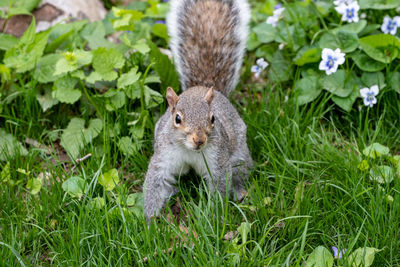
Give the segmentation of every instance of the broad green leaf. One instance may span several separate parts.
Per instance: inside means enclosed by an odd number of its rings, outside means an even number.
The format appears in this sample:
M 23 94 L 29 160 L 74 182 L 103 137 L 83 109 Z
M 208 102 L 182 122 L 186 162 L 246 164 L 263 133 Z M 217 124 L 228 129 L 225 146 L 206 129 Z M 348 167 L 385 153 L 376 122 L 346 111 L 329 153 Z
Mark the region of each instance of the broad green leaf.
M 264 43 L 269 43 L 275 40 L 276 31 L 274 27 L 271 25 L 264 22 L 261 22 L 261 23 L 255 26 L 252 30 L 256 35 L 259 42 Z
M 63 190 L 73 197 L 81 198 L 83 194 L 84 194 L 86 190 L 88 185 L 86 181 L 80 177 L 76 176 L 74 176 L 70 178 L 63 182 L 62 186 Z
M 60 58 L 56 64 L 54 75 L 57 75 L 66 73 L 74 71 L 83 66 L 87 65 L 91 63 L 93 58 L 92 53 L 87 51 L 81 50 L 76 50 L 72 52 L 64 52 L 61 54 L 64 56 Z
M 62 58 L 62 55 L 58 54 L 49 54 L 40 58 L 38 62 L 37 63 L 35 70 L 33 74 L 33 77 L 41 83 L 44 83 L 53 82 L 60 76 L 54 74 L 56 67 L 57 62 Z
M 357 168 L 358 166 L 358 170 L 359 168 L 361 171 L 365 171 L 369 170 L 370 167 L 367 160 L 362 160 L 360 164 L 358 164 Z
M 179 78 L 174 66 L 168 56 L 161 53 L 159 49 L 155 44 L 151 43 L 150 46 L 151 49 L 150 56 L 155 63 L 154 65 L 154 69 L 159 76 L 161 80 L 161 88 L 164 88 L 171 87 L 176 91 L 178 91 L 180 85 Z M 127 93 L 128 97 L 130 96 Z
M 378 157 L 380 157 L 384 155 L 388 155 L 389 153 L 389 148 L 378 143 L 374 143 L 371 145 L 366 147 L 363 151 L 363 155 L 367 157 L 371 157 L 374 159 Z
M 353 86 L 352 82 L 346 82 L 346 79 L 351 79 L 346 77 L 346 74 L 344 70 L 338 70 L 338 71 L 330 75 L 328 75 L 323 79 L 322 84 L 323 88 L 328 91 L 337 96 L 341 97 L 345 97 L 349 96 L 352 92 L 353 90 Z
M 308 267 L 332 267 L 333 265 L 334 259 L 330 251 L 326 248 L 322 246 L 318 246 L 308 257 L 305 266 Z
M 336 34 L 330 31 L 331 32 L 326 32 L 321 38 L 319 42 L 320 49 L 321 48 L 329 48 L 334 50 L 339 47 L 342 52 L 347 53 L 351 52 L 357 49 L 358 45 L 358 37 L 356 33 L 350 31 L 342 30 L 338 30 Z
M 109 90 L 104 94 L 100 96 L 106 100 L 105 108 L 109 111 L 114 111 L 124 106 L 125 104 L 126 99 L 125 98 L 125 93 L 121 91 L 117 91 L 112 89 L 110 90 Z
M 100 75 L 104 81 L 110 81 L 114 80 L 118 78 L 118 74 L 113 70 L 121 68 L 124 65 L 125 61 L 124 57 L 122 56 L 120 52 L 112 48 L 106 48 L 100 47 L 93 51 L 92 50 L 93 56 L 93 68 L 95 69 L 96 73 Z
M 80 151 L 84 146 L 92 141 L 101 131 L 103 127 L 103 122 L 99 119 L 93 119 L 89 121 L 89 126 L 85 129 L 85 120 L 78 118 L 72 118 L 67 127 L 64 131 L 61 137 L 61 145 L 71 156 L 74 160 L 79 155 Z
M 304 64 L 317 62 L 320 61 L 321 57 L 321 52 L 322 50 L 323 49 L 314 47 L 315 48 L 310 48 L 306 46 L 305 46 L 298 52 L 296 56 L 293 60 L 296 65 L 303 66 Z
M 143 110 L 140 114 L 138 119 L 135 121 L 130 123 L 133 125 L 131 126 L 130 131 L 132 135 L 132 137 L 138 139 L 142 139 L 144 134 L 144 130 L 146 126 L 148 118 L 149 118 L 149 113 L 147 110 Z
M 47 44 L 49 33 L 47 32 L 42 32 L 33 37 L 33 41 L 30 36 L 27 36 L 24 41 L 22 41 L 25 34 L 20 40 L 18 45 L 14 47 L 7 51 L 4 58 L 4 62 L 6 66 L 12 68 L 16 69 L 16 72 L 21 73 L 31 70 L 35 68 L 36 64 L 42 55 L 44 49 Z
M 134 206 L 136 202 L 136 194 L 129 194 L 126 201 L 126 205 L 129 206 Z
M 119 177 L 117 169 L 113 168 L 115 169 L 112 169 L 100 176 L 98 181 L 100 185 L 102 185 L 105 189 L 107 191 L 112 191 L 118 183 L 119 181 Z
M 80 34 L 88 43 L 89 48 L 93 50 L 98 48 L 99 47 L 104 47 L 109 48 L 116 47 L 116 45 L 105 38 L 106 32 L 105 27 L 102 21 L 96 21 L 85 25 Z
M 138 41 L 134 44 L 132 46 L 136 51 L 140 52 L 140 53 L 145 55 L 146 54 L 150 51 L 150 49 L 146 42 L 146 40 L 142 39 Z
M 146 106 L 147 108 L 151 108 L 157 106 L 163 102 L 164 101 L 164 97 L 159 93 L 158 92 L 153 90 L 149 87 L 145 85 L 144 88 L 144 94 Z
M 379 71 L 385 68 L 385 64 L 381 62 L 375 60 L 365 54 L 364 52 L 360 51 L 355 51 L 357 52 L 351 54 L 351 58 L 353 59 L 359 69 L 360 68 L 362 71 L 373 72 Z
M 247 42 L 247 50 L 250 51 L 254 50 L 256 48 L 261 44 L 258 40 L 257 36 L 254 32 L 250 32 Z
M 398 38 L 389 34 L 380 34 L 376 35 L 371 35 L 361 38 L 359 41 L 361 47 L 367 55 L 376 60 L 383 63 L 389 63 L 393 61 L 399 54 L 400 42 Z
M 72 104 L 79 100 L 82 94 L 80 90 L 74 89 L 76 84 L 77 84 L 78 80 L 69 76 L 63 76 L 55 81 L 53 87 L 54 92 L 53 90 L 52 96 L 56 99 L 63 103 L 65 103 Z
M 394 169 L 389 166 L 384 165 L 382 166 L 373 166 L 370 170 L 370 179 L 374 181 L 376 181 L 382 184 L 386 183 L 388 184 L 392 182 L 394 178 L 395 174 L 395 173 Z
M 11 178 L 10 169 L 10 162 L 7 162 L 6 165 L 5 165 L 0 173 L 0 181 L 4 182 L 8 182 Z
M 347 263 L 349 266 L 358 267 L 367 267 L 371 266 L 374 260 L 374 255 L 381 250 L 375 248 L 369 247 L 365 247 L 367 248 L 359 248 L 352 252 L 347 259 Z
M 332 33 L 337 34 L 338 32 L 338 31 L 342 30 L 350 32 L 353 32 L 357 34 L 361 32 L 366 26 L 367 25 L 367 21 L 365 20 L 359 20 L 359 21 L 354 23 L 350 23 L 334 29 L 332 29 Z
M 4 50 L 6 51 L 10 49 L 18 44 L 18 39 L 15 37 L 11 35 L 0 33 L 0 50 Z
M 300 105 L 306 104 L 312 101 L 318 97 L 322 90 L 322 89 L 318 81 L 320 79 L 316 76 L 308 76 L 301 79 L 295 83 L 294 87 L 294 91 L 297 95 L 297 103 Z
M 273 82 L 282 82 L 287 81 L 290 79 L 292 71 L 291 65 L 291 61 L 289 61 L 288 57 L 287 59 L 281 51 L 277 51 L 271 55 L 267 54 L 266 57 L 270 64 L 268 75 L 269 79 Z
M 142 12 L 135 10 L 121 9 L 114 7 L 112 7 L 112 11 L 114 15 L 117 19 L 113 19 L 112 22 L 113 27 L 117 30 L 121 30 L 125 31 L 128 30 L 132 31 L 134 29 L 134 25 L 136 21 L 138 21 L 143 18 L 144 14 Z
M 385 77 L 383 73 L 381 72 L 371 72 L 373 73 L 364 72 L 361 77 L 361 80 L 365 86 L 370 87 L 377 84 L 380 90 L 384 88 L 386 86 L 385 83 Z
M 238 229 L 237 229 L 242 239 L 242 244 L 245 244 L 247 241 L 248 234 L 250 233 L 251 228 L 251 224 L 247 222 L 242 222 Z
M 359 3 L 361 9 L 392 9 L 396 8 L 400 6 L 400 0 L 379 0 L 381 1 L 373 0 L 360 0 Z
M 8 67 L 3 64 L 0 64 L 0 77 L 2 82 L 3 80 L 3 82 L 11 80 L 11 71 Z
M 353 88 L 351 93 L 349 96 L 345 97 L 340 97 L 336 95 L 333 95 L 332 98 L 333 102 L 343 109 L 344 110 L 348 112 L 351 110 L 357 98 L 358 96 L 359 98 L 359 87 L 357 84 L 353 84 Z
M 50 87 L 48 86 L 46 86 L 43 90 L 45 91 L 37 90 L 36 97 L 37 100 L 42 108 L 43 112 L 47 111 L 50 108 L 55 105 L 59 103 L 59 101 L 52 96 L 52 91 Z
M 17 156 L 26 156 L 28 152 L 22 144 L 12 135 L 6 132 L 2 129 L 0 127 L 0 161 L 7 161 L 8 159 L 12 159 L 16 157 Z
M 396 91 L 398 93 L 400 93 L 400 73 L 398 72 L 393 72 L 389 74 L 389 81 L 392 89 Z
M 19 41 L 19 44 L 23 44 L 28 45 L 34 42 L 36 33 L 36 24 L 35 19 L 36 18 L 32 17 L 32 21 L 30 25 L 21 37 Z
M 136 145 L 133 143 L 131 138 L 127 136 L 123 136 L 118 142 L 118 147 L 125 155 L 130 156 L 134 155 L 138 150 L 137 145 Z
M 99 210 L 103 208 L 105 205 L 105 201 L 103 197 L 96 197 L 90 200 L 89 205 L 90 209 L 95 209 Z
M 28 190 L 29 190 L 32 195 L 39 193 L 42 187 L 43 182 L 43 178 L 32 178 L 30 179 L 29 179 L 27 184 L 26 186 Z
M 169 38 L 166 25 L 165 24 L 157 23 L 153 25 L 152 29 L 152 33 L 157 36 L 162 38 L 167 42 L 168 42 Z
M 133 68 L 128 72 L 123 74 L 122 74 L 118 80 L 117 87 L 120 88 L 124 88 L 136 82 L 140 78 L 141 74 L 140 71 L 138 74 L 138 68 L 137 66 Z

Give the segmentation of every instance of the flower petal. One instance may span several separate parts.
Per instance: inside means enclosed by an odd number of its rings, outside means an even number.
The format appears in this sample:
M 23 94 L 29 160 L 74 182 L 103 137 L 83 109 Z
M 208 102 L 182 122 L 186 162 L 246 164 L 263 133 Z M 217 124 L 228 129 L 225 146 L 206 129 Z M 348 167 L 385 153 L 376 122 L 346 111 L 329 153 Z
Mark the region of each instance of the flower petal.
M 321 57 L 323 60 L 327 60 L 328 58 L 328 56 L 332 56 L 334 54 L 333 50 L 328 48 L 324 48 L 322 51 Z
M 370 104 L 370 103 L 367 98 L 363 98 L 363 102 L 365 106 L 369 106 Z
M 363 88 L 361 89 L 360 90 L 360 94 L 364 99 L 367 98 L 367 94 L 371 91 L 370 90 L 369 88 Z
M 333 254 L 334 254 L 334 258 L 337 258 L 338 256 L 338 248 L 334 246 L 332 246 Z
M 379 89 L 378 85 L 373 85 L 372 87 L 371 85 L 370 91 L 374 93 L 374 96 L 377 96 L 379 93 Z
M 255 73 L 259 72 L 260 67 L 257 65 L 253 65 L 251 68 L 251 72 Z

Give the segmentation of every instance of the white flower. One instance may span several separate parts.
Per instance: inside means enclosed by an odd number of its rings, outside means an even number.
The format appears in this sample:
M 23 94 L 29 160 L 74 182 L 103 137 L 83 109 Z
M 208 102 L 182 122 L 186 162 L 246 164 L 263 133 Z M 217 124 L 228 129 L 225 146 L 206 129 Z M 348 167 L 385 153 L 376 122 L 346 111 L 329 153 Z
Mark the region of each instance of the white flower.
M 348 4 L 343 3 L 336 7 L 335 8 L 335 9 L 338 13 L 342 15 L 342 21 L 346 21 L 350 23 L 353 22 L 357 22 L 359 21 L 358 12 L 360 8 L 360 7 L 357 2 L 352 2 Z
M 276 27 L 279 20 L 282 16 L 282 14 L 285 9 L 286 8 L 280 7 L 282 8 L 278 8 L 273 11 L 273 16 L 268 17 L 266 21 L 267 24 L 271 24 L 274 27 Z
M 379 89 L 377 85 L 374 85 L 370 87 L 372 88 L 366 88 L 360 89 L 360 94 L 363 98 L 364 105 L 367 106 L 372 107 L 373 105 L 377 103 L 376 95 L 377 96 L 379 92 Z
M 261 72 L 269 65 L 268 62 L 265 61 L 264 58 L 259 58 L 256 62 L 257 65 L 253 65 L 251 68 L 251 72 L 253 72 L 254 73 L 256 78 L 258 78 Z
M 284 43 L 282 43 L 278 46 L 279 50 L 283 50 L 286 44 Z
M 337 71 L 338 66 L 344 63 L 345 59 L 345 54 L 340 52 L 342 51 L 338 47 L 334 52 L 333 50 L 328 48 L 324 48 L 321 55 L 322 59 L 321 63 L 320 61 L 319 69 L 325 71 L 327 75 L 329 75 Z
M 267 18 L 266 23 L 269 24 L 270 24 L 274 27 L 276 27 L 279 20 L 279 18 L 274 16 L 271 16 Z
M 398 16 L 397 16 L 392 19 L 388 16 L 385 16 L 383 23 L 381 27 L 382 32 L 383 32 L 386 34 L 396 35 L 397 29 L 400 25 L 400 17 Z
M 342 5 L 340 4 L 345 4 L 347 5 L 353 2 L 355 0 L 337 0 L 333 1 L 333 4 L 337 6 Z
M 361 19 L 365 19 L 367 16 L 367 14 L 365 13 L 361 13 L 360 17 Z

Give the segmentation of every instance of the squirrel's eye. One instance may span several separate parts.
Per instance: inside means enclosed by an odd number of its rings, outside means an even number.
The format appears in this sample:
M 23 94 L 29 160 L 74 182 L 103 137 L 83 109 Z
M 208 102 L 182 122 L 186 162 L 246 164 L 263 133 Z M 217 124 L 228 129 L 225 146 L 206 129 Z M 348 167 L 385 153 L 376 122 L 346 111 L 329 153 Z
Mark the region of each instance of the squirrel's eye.
M 177 114 L 175 118 L 175 122 L 176 124 L 180 124 L 181 122 L 181 118 L 179 114 Z
M 215 118 L 213 114 L 211 117 L 211 124 L 214 124 Z

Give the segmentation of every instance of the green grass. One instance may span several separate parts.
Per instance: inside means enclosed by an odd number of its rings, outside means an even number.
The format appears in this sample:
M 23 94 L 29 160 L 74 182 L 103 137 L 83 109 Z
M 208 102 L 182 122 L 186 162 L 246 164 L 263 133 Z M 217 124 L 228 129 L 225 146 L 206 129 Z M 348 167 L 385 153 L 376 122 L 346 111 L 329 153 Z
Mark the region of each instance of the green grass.
M 26 265 L 39 266 L 57 265 L 68 266 L 84 265 L 135 266 L 223 266 L 227 265 L 250 266 L 303 266 L 309 254 L 318 246 L 346 248 L 350 251 L 360 247 L 374 247 L 382 250 L 376 254 L 374 266 L 400 266 L 400 181 L 398 177 L 391 184 L 380 186 L 369 179 L 368 175 L 357 168 L 362 158 L 361 152 L 366 145 L 376 142 L 389 146 L 393 154 L 398 154 L 400 149 L 400 130 L 399 126 L 400 103 L 398 95 L 385 96 L 375 108 L 345 114 L 336 109 L 325 95 L 308 106 L 297 107 L 292 96 L 285 102 L 286 89 L 269 87 L 249 90 L 248 98 L 237 91 L 232 99 L 241 99 L 235 103 L 248 126 L 248 144 L 256 164 L 248 184 L 248 198 L 241 204 L 208 193 L 200 179 L 181 178 L 179 198 L 185 214 L 180 223 L 190 230 L 188 234 L 183 233 L 176 224 L 168 222 L 164 217 L 148 230 L 143 218 L 125 210 L 124 204 L 129 193 L 140 191 L 151 153 L 152 133 L 147 133 L 141 150 L 130 158 L 119 153 L 115 140 L 105 133 L 100 143 L 88 145 L 82 155 L 90 152 L 94 155 L 79 164 L 52 162 L 55 156 L 45 154 L 42 150 L 30 147 L 28 155 L 10 161 L 10 174 L 16 185 L 0 182 L 0 266 Z M 32 84 L 27 83 L 12 105 L 5 105 L 0 120 L 6 130 L 22 141 L 28 136 L 44 144 L 53 144 L 52 136 L 60 132 L 55 127 L 65 128 L 71 113 L 87 115 L 84 111 L 65 109 L 65 105 L 59 105 L 44 115 L 33 94 Z M 73 175 L 80 175 L 91 185 L 87 193 L 80 200 L 67 195 L 61 187 L 62 181 Z M 100 173 L 111 168 L 119 168 L 121 182 L 117 188 L 107 194 L 96 182 Z M 37 195 L 31 195 L 26 188 L 27 177 L 19 172 L 18 168 L 29 170 L 33 178 L 46 171 L 52 174 Z M 245 244 L 241 234 L 236 241 L 223 239 L 227 232 L 236 230 L 244 221 L 252 225 Z M 128 112 L 122 111 L 114 116 L 103 118 L 107 128 L 113 120 L 125 123 L 130 120 Z M 90 201 L 96 196 L 104 196 L 107 202 L 102 209 L 90 209 Z M 386 200 L 387 193 L 394 197 L 393 203 Z M 122 199 L 121 204 L 113 199 L 118 195 Z M 344 262 L 336 261 L 336 266 L 343 266 Z

